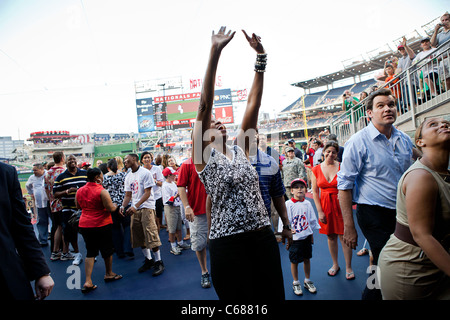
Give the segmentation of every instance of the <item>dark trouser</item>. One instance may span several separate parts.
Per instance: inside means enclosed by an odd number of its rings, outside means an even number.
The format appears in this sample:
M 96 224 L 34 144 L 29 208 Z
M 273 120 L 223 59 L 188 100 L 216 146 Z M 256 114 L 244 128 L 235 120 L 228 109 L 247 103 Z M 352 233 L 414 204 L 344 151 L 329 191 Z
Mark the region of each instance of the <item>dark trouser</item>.
M 62 226 L 62 212 L 60 211 L 56 211 L 58 212 L 51 212 L 51 216 L 50 216 L 52 221 L 51 234 L 51 251 L 53 251 L 54 247 L 54 239 L 55 233 L 58 227 L 61 226 Z M 59 247 L 62 251 L 62 240 Z
M 78 230 L 74 227 L 68 222 L 70 219 L 72 215 L 76 210 L 65 210 L 61 212 L 62 216 L 61 224 L 62 226 L 62 230 L 64 238 L 64 242 L 67 244 L 72 243 L 74 243 L 78 241 Z
M 209 243 L 212 282 L 216 292 L 220 300 L 228 300 L 245 301 L 254 300 L 259 302 L 266 301 L 279 301 L 285 299 L 283 278 L 278 244 L 270 226 L 258 230 L 241 233 L 216 239 L 211 239 Z
M 48 243 L 48 227 L 50 219 L 50 208 L 47 206 L 43 208 L 37 208 L 37 213 L 38 218 L 37 221 L 38 239 L 41 245 L 47 245 Z
M 380 253 L 386 243 L 395 230 L 396 220 L 396 210 L 372 205 L 358 204 L 356 212 L 357 220 L 362 232 L 369 243 L 373 258 L 373 264 L 377 265 Z M 381 291 L 378 289 L 369 289 L 366 285 L 362 298 L 365 300 L 381 299 Z
M 112 238 L 115 251 L 118 256 L 121 257 L 127 252 L 133 252 L 131 245 L 130 234 L 130 216 L 128 215 L 124 217 L 119 213 L 120 208 L 118 207 L 115 211 L 111 213 L 112 218 L 113 222 L 112 229 Z

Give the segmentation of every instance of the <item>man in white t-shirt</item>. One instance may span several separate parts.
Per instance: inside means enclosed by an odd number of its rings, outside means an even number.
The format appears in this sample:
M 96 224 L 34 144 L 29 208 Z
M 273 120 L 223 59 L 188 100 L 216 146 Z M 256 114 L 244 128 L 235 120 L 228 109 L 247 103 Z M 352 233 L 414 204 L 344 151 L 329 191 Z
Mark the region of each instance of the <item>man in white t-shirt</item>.
M 163 213 L 164 208 L 162 198 L 161 187 L 165 179 L 162 173 L 162 169 L 158 166 L 153 164 L 153 154 L 145 150 L 141 155 L 141 162 L 144 167 L 149 170 L 152 175 L 153 180 L 155 181 L 155 185 L 152 189 L 152 194 L 154 198 L 155 204 L 156 218 L 156 222 L 159 230 L 161 229 Z
M 151 189 L 156 185 L 149 170 L 139 166 L 139 157 L 135 154 L 130 154 L 125 157 L 124 162 L 125 167 L 131 169 L 126 177 L 124 186 L 125 196 L 119 212 L 123 215 L 124 209 L 131 200 L 131 205 L 125 212 L 126 215 L 133 215 L 131 222 L 131 240 L 133 248 L 141 247 L 145 260 L 144 265 L 139 268 L 138 272 L 143 272 L 153 267 L 153 276 L 160 275 L 164 270 L 164 265 L 161 259 L 159 246 L 161 246 L 158 229 L 156 222 L 155 207 L 155 201 Z M 150 251 L 153 251 L 155 259 L 153 261 Z
M 429 61 L 434 58 L 434 54 L 430 55 L 432 53 L 437 49 L 431 47 L 430 37 L 423 37 L 420 46 L 423 51 L 419 52 L 415 57 L 412 62 L 412 64 L 420 63 L 424 67 L 418 69 L 418 73 L 419 79 L 423 79 L 430 91 L 431 97 L 436 96 L 436 82 L 438 82 L 438 65 L 435 61 Z M 421 60 L 428 56 L 428 58 L 421 62 Z

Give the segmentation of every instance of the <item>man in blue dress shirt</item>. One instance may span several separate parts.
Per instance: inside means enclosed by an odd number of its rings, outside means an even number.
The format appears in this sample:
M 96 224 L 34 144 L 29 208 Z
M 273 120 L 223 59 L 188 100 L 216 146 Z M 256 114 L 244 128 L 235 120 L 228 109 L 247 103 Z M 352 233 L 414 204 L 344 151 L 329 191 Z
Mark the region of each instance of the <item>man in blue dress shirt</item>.
M 356 217 L 361 230 L 369 243 L 373 256 L 373 264 L 377 264 L 379 254 L 392 233 L 394 233 L 396 222 L 396 204 L 397 184 L 402 175 L 412 163 L 412 158 L 417 156 L 410 137 L 393 126 L 397 116 L 395 99 L 390 89 L 380 89 L 370 95 L 367 104 L 367 114 L 371 120 L 368 126 L 355 134 L 346 142 L 340 171 L 338 173 L 338 179 L 339 199 L 344 221 L 344 243 L 355 250 L 357 245 L 357 234 L 354 223 L 352 211 L 352 204 L 357 203 Z M 374 297 L 381 298 L 379 290 L 368 290 L 367 286 L 362 299 Z

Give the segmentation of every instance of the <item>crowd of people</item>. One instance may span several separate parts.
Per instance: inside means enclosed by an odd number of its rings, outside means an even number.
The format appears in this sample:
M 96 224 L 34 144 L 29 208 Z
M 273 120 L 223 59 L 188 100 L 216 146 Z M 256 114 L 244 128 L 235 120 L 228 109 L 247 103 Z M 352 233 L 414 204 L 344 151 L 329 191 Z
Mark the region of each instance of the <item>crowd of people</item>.
M 148 152 L 112 158 L 92 168 L 90 164 L 78 164 L 75 156 L 53 152 L 53 163 L 45 168 L 36 163 L 26 187 L 38 205 L 38 238 L 34 237 L 34 232 L 23 205 L 16 172 L 8 165 L 0 164 L 0 189 L 10 197 L 1 208 L 9 217 L 6 227 L 16 232 L 1 232 L 2 249 L 9 246 L 8 254 L 1 250 L 0 288 L 6 298 L 29 298 L 34 296 L 26 284 L 29 279 L 36 280 L 36 296 L 42 299 L 50 293 L 54 285 L 39 245 L 47 246 L 48 216 L 52 222 L 50 241 L 51 260 L 73 260 L 73 264 L 81 264 L 83 258 L 78 247 L 78 233 L 82 234 L 86 248 L 84 294 L 98 288 L 92 281 L 93 263 L 100 252 L 105 264 L 104 282 L 121 280 L 123 276 L 113 271 L 113 253 L 119 257 L 134 256 L 133 249 L 141 249 L 144 262 L 137 272 L 152 270 L 152 276 L 159 276 L 166 271 L 160 253 L 167 248 L 161 243 L 160 234 L 164 228 L 169 232 L 170 253 L 176 256 L 189 249 L 195 251 L 201 271 L 200 284 L 203 288 L 213 287 L 220 300 L 285 300 L 285 292 L 279 241 L 289 250 L 293 293 L 303 295 L 298 266 L 302 262 L 304 272 L 303 287 L 313 295 L 319 290 L 311 278 L 314 236 L 314 229 L 327 236 L 331 267 L 324 271 L 332 278 L 341 271 L 337 259 L 339 238 L 345 259 L 346 280 L 356 279 L 352 267 L 352 251 L 358 244 L 357 222 L 368 243 L 380 286 L 364 288 L 362 299 L 450 299 L 450 177 L 449 164 L 450 142 L 450 121 L 437 117 L 427 118 L 418 128 L 413 141 L 393 125 L 397 117 L 395 92 L 385 88 L 374 91 L 366 99 L 366 115 L 370 121 L 366 127 L 355 134 L 341 147 L 334 135 L 326 130 L 297 147 L 294 139 L 289 139 L 281 153 L 267 144 L 267 137 L 258 131 L 257 121 L 262 96 L 267 54 L 258 35 L 241 32 L 256 55 L 254 77 L 242 123 L 233 145 L 227 145 L 227 128 L 212 116 L 215 76 L 221 54 L 236 34 L 221 27 L 211 38 L 211 45 L 196 122 L 192 134 L 191 157 L 179 166 L 170 154 L 155 156 Z M 17 264 L 17 270 L 10 271 L 3 262 Z M 190 230 L 183 239 L 181 231 L 183 224 Z M 447 27 L 450 23 L 445 14 L 441 19 Z M 305 200 L 308 192 L 312 192 L 312 201 Z M 11 283 L 11 272 L 18 278 Z M 209 250 L 210 271 L 208 267 L 207 246 Z M 317 209 L 317 216 L 312 206 L 313 201 Z M 11 254 L 17 248 L 19 255 Z M 356 203 L 356 216 L 352 211 Z

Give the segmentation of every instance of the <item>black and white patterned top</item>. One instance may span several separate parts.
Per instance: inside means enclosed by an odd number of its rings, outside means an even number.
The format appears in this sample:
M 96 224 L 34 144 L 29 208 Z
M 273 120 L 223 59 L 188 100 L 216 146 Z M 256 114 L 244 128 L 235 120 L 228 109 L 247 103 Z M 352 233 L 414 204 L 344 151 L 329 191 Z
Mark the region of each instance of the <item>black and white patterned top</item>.
M 125 195 L 124 188 L 124 183 L 126 175 L 126 173 L 124 172 L 120 172 L 114 175 L 110 175 L 106 174 L 104 175 L 103 186 L 110 194 L 112 202 L 120 206 L 122 205 L 123 199 Z
M 241 148 L 236 145 L 230 150 L 234 156 L 232 160 L 228 159 L 223 153 L 219 152 L 213 148 L 208 162 L 204 169 L 198 173 L 200 179 L 204 185 L 206 192 L 210 195 L 212 204 L 211 213 L 211 222 L 210 239 L 215 239 L 235 234 L 258 229 L 271 224 L 260 192 L 257 172 L 250 163 Z

